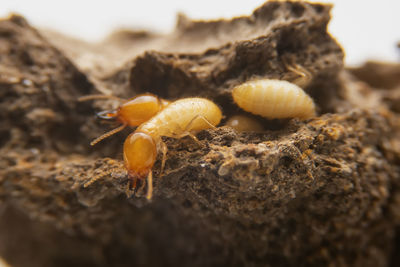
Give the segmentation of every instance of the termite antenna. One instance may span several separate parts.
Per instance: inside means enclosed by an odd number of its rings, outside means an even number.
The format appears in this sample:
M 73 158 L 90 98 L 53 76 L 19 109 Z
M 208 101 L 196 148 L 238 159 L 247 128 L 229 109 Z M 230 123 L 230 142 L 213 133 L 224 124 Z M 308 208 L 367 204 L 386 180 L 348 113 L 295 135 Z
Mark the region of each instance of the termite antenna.
M 88 95 L 79 97 L 78 100 L 80 102 L 89 101 L 87 100 L 104 99 L 112 99 L 120 101 L 124 101 L 126 100 L 112 95 L 111 95 L 93 94 L 95 95 Z
M 101 178 L 110 174 L 120 169 L 117 168 L 113 168 L 111 169 L 110 169 L 104 172 L 93 177 L 87 182 L 84 184 L 84 188 L 86 188 Z
M 128 124 L 122 124 L 122 125 L 110 131 L 105 133 L 92 141 L 90 144 L 92 146 L 93 146 L 98 143 L 104 139 L 109 137 L 110 136 L 123 130 L 127 125 Z

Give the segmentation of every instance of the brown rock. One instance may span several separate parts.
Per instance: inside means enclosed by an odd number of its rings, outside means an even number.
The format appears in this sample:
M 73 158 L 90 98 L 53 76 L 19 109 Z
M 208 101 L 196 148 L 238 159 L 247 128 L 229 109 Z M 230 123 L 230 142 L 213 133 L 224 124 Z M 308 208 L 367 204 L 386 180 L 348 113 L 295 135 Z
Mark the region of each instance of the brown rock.
M 392 63 L 382 62 L 370 61 L 359 67 L 355 68 L 349 68 L 350 72 L 359 79 L 366 82 L 369 85 L 374 88 L 389 89 L 400 87 L 400 63 Z
M 0 21 L 0 117 L 0 255 L 14 266 L 275 266 L 321 265 L 358 266 L 385 266 L 398 260 L 390 255 L 395 247 L 396 225 L 400 222 L 399 197 L 400 130 L 399 115 L 383 98 L 392 99 L 342 71 L 343 51 L 326 31 L 330 6 L 318 4 L 279 1 L 266 3 L 249 16 L 230 20 L 194 21 L 180 16 L 175 32 L 167 36 L 139 31 L 120 31 L 99 44 L 88 44 L 47 31 L 41 33 L 29 26 L 23 18 L 16 16 Z M 316 101 L 320 116 L 309 120 L 268 121 L 260 118 L 269 130 L 261 133 L 239 133 L 227 127 L 199 132 L 197 143 L 188 138 L 177 140 L 165 138 L 169 150 L 164 176 L 159 178 L 160 161 L 154 168 L 154 199 L 148 203 L 142 190 L 129 199 L 125 194 L 127 178 L 120 159 L 124 134 L 117 135 L 94 148 L 89 147 L 89 141 L 106 130 L 93 119 L 94 111 L 112 106 L 112 101 L 76 102 L 79 96 L 99 91 L 127 97 L 143 92 L 151 92 L 171 100 L 188 96 L 205 96 L 217 102 L 227 117 L 239 111 L 229 95 L 232 87 L 251 78 L 258 77 L 293 80 L 297 75 L 287 69 L 285 63 L 301 65 L 312 74 L 312 80 L 305 89 Z M 92 177 L 115 167 L 115 172 L 87 188 L 81 186 Z

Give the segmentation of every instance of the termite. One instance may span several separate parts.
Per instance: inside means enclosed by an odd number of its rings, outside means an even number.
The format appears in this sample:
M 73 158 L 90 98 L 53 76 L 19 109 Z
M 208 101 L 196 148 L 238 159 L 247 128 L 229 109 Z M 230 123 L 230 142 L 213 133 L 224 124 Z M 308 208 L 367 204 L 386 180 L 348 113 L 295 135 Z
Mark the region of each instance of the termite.
M 142 124 L 132 133 L 127 137 L 124 143 L 123 152 L 124 163 L 130 180 L 130 187 L 135 190 L 138 179 L 145 179 L 147 176 L 147 193 L 146 197 L 150 200 L 152 197 L 152 168 L 156 160 L 158 151 L 162 151 L 163 155 L 160 174 L 162 172 L 165 164 L 167 149 L 161 138 L 162 136 L 175 138 L 177 139 L 188 135 L 197 140 L 193 134 L 203 129 L 214 128 L 217 126 L 222 118 L 222 113 L 218 106 L 210 100 L 202 98 L 185 98 L 173 102 L 166 107 L 150 119 Z M 85 184 L 86 187 L 101 177 L 93 177 L 90 181 Z
M 79 98 L 79 101 L 85 101 L 95 99 L 115 99 L 119 101 L 123 102 L 116 110 L 106 111 L 99 112 L 97 115 L 101 118 L 106 119 L 115 119 L 122 124 L 118 127 L 105 133 L 92 141 L 90 145 L 94 145 L 106 138 L 112 135 L 121 131 L 128 126 L 135 127 L 140 125 L 152 117 L 167 106 L 171 102 L 160 98 L 150 93 L 144 93 L 146 94 L 141 94 L 127 100 L 122 99 L 114 96 L 104 95 L 92 95 L 86 96 Z
M 263 126 L 259 121 L 254 118 L 248 116 L 240 115 L 235 115 L 231 117 L 226 121 L 225 126 L 228 126 L 234 129 L 239 132 L 245 132 L 249 131 L 256 132 L 260 132 L 264 130 Z
M 232 93 L 233 98 L 236 104 L 244 110 L 251 113 L 262 116 L 269 119 L 293 118 L 295 117 L 305 119 L 315 116 L 315 105 L 311 97 L 307 94 L 297 85 L 284 80 L 266 79 L 259 79 L 246 82 L 233 88 Z

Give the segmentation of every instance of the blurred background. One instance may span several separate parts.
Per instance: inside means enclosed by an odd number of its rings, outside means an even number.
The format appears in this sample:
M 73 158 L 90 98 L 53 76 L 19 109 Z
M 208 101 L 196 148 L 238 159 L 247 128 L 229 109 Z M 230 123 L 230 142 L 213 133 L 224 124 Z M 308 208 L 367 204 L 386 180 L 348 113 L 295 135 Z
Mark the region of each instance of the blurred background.
M 158 0 L 134 1 L 118 0 L 109 1 L 81 0 L 58 1 L 48 0 L 1 0 L 0 9 L 0 16 L 3 17 L 12 12 L 18 13 L 26 17 L 34 26 L 54 29 L 71 36 L 93 42 L 101 40 L 114 29 L 123 27 L 127 28 L 146 29 L 166 33 L 173 30 L 176 20 L 176 14 L 181 11 L 191 18 L 202 19 L 230 18 L 236 16 L 249 14 L 256 8 L 265 2 L 265 0 L 248 0 L 244 1 L 226 0 L 172 0 L 166 1 Z M 358 65 L 369 59 L 385 61 L 399 61 L 400 57 L 399 50 L 396 45 L 400 40 L 400 0 L 382 0 L 378 1 L 366 0 L 336 0 L 326 1 L 314 1 L 334 4 L 330 26 L 330 31 L 344 48 L 346 52 L 346 64 L 351 65 Z

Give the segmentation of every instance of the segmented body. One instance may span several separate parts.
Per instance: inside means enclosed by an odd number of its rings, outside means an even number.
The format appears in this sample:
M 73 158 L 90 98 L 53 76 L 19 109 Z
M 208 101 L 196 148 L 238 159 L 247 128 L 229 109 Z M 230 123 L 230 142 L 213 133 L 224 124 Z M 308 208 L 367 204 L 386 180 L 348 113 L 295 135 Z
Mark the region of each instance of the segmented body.
M 233 98 L 237 105 L 246 111 L 258 115 L 271 119 L 290 118 L 309 118 L 315 116 L 315 105 L 310 96 L 305 93 L 303 89 L 292 83 L 283 80 L 261 79 L 247 82 L 235 87 L 232 92 Z
M 137 132 L 145 132 L 156 138 L 160 136 L 174 137 L 178 137 L 186 132 L 194 132 L 205 129 L 210 128 L 210 124 L 216 126 L 222 118 L 222 113 L 218 106 L 208 99 L 200 98 L 185 98 L 173 102 L 152 118 L 137 128 Z

